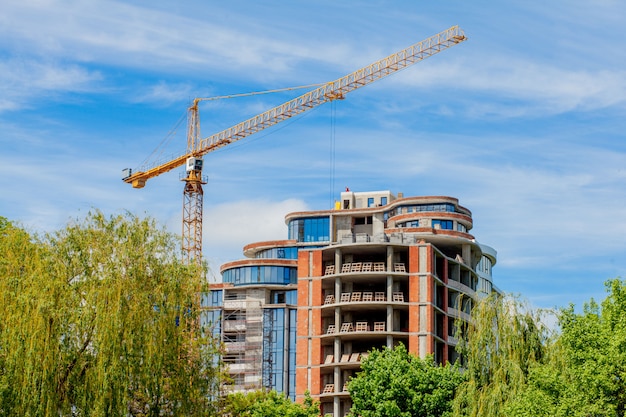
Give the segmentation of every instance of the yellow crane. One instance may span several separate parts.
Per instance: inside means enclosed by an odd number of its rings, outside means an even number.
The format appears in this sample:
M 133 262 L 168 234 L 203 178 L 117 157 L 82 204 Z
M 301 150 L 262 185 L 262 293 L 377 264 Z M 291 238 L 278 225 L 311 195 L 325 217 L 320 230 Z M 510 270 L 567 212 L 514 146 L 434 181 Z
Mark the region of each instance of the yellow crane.
M 143 188 L 147 180 L 185 164 L 186 176 L 182 179 L 184 183 L 183 202 L 183 240 L 182 247 L 184 260 L 190 262 L 201 262 L 202 244 L 203 185 L 207 183 L 202 174 L 203 161 L 202 156 L 327 102 L 344 98 L 346 94 L 440 52 L 466 40 L 464 33 L 457 25 L 446 30 L 364 67 L 334 81 L 326 83 L 306 93 L 240 123 L 205 138 L 201 138 L 198 103 L 206 99 L 196 98 L 188 109 L 187 152 L 166 162 L 149 167 L 142 171 L 134 172 L 128 168 L 123 170 L 123 181 L 130 184 L 135 188 Z

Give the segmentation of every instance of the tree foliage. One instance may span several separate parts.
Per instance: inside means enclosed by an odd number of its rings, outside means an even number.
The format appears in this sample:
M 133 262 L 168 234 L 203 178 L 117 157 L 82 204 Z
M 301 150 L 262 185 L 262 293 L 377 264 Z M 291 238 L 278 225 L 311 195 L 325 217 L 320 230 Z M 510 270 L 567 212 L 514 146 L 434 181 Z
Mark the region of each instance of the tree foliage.
M 601 305 L 592 300 L 584 306 L 581 314 L 576 313 L 573 306 L 561 310 L 560 315 L 561 335 L 551 347 L 551 354 L 548 361 L 537 366 L 531 375 L 525 392 L 510 405 L 509 415 L 526 416 L 620 417 L 626 415 L 626 315 L 626 284 L 617 278 L 606 283 L 608 295 Z M 537 398 L 541 398 L 542 408 L 537 407 Z
M 4 317 L 0 325 L 0 415 L 40 416 L 61 415 L 90 416 L 115 416 L 206 415 L 211 412 L 210 397 L 216 389 L 215 344 L 198 330 L 199 297 L 204 285 L 199 271 L 192 266 L 183 265 L 178 259 L 178 242 L 173 236 L 157 228 L 154 220 L 138 218 L 129 214 L 107 218 L 101 212 L 95 212 L 57 232 L 38 238 L 5 221 L 0 229 L 0 307 Z
M 259 390 L 254 392 L 246 393 L 234 393 L 227 395 L 223 402 L 222 410 L 225 416 L 236 417 L 262 417 L 273 416 L 296 417 L 319 417 L 319 403 L 313 401 L 308 392 L 306 393 L 304 403 L 301 404 L 290 401 L 284 394 L 278 393 L 274 390 L 268 391 Z
M 541 314 L 533 311 L 518 300 L 508 297 L 489 298 L 477 306 L 472 313 L 472 324 L 463 336 L 462 350 L 466 360 L 467 381 L 460 386 L 455 399 L 455 416 L 487 417 L 492 416 L 517 417 L 622 417 L 626 415 L 626 307 L 626 283 L 617 278 L 606 283 L 608 295 L 600 306 L 592 300 L 583 307 L 582 313 L 577 313 L 572 305 L 558 312 L 560 330 L 552 334 L 542 323 Z
M 360 372 L 349 382 L 348 387 L 353 403 L 350 416 L 371 417 L 437 417 L 449 415 L 455 390 L 464 377 L 456 367 L 449 364 L 442 366 L 436 364 L 431 357 L 423 360 L 409 353 L 403 344 L 392 349 L 385 347 L 381 350 L 374 349 L 362 363 Z
M 460 386 L 455 399 L 455 416 L 479 417 L 503 416 L 510 401 L 518 396 L 524 389 L 530 373 L 534 366 L 545 358 L 550 331 L 542 323 L 540 313 L 534 311 L 518 299 L 494 295 L 484 299 L 472 310 L 472 323 L 460 329 L 459 338 L 461 342 L 458 347 L 464 362 L 466 381 Z

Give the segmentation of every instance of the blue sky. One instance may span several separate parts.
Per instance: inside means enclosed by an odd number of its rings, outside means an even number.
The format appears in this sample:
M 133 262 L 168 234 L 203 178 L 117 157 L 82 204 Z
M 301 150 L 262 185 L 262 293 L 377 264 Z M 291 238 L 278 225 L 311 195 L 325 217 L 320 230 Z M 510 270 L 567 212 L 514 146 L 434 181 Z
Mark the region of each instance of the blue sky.
M 473 212 L 475 237 L 499 251 L 494 280 L 502 290 L 520 294 L 539 307 L 552 307 L 604 298 L 604 280 L 626 274 L 626 24 L 626 4 L 617 0 L 427 2 L 407 1 L 139 1 L 3 0 L 0 27 L 0 214 L 36 232 L 53 231 L 95 207 L 111 214 L 125 211 L 154 217 L 171 231 L 181 233 L 182 185 L 176 171 L 151 180 L 139 191 L 120 181 L 122 168 L 139 166 L 164 141 L 164 156 L 185 151 L 185 112 L 192 99 L 328 82 L 456 24 L 465 31 L 468 41 L 348 95 L 346 100 L 327 105 L 206 156 L 205 175 L 204 253 L 216 277 L 221 263 L 240 258 L 245 243 L 287 237 L 284 215 L 290 211 L 326 209 L 346 186 L 354 191 L 389 190 L 410 195 L 451 195 Z M 290 92 L 202 103 L 200 110 L 203 137 L 214 133 L 292 98 L 299 93 Z

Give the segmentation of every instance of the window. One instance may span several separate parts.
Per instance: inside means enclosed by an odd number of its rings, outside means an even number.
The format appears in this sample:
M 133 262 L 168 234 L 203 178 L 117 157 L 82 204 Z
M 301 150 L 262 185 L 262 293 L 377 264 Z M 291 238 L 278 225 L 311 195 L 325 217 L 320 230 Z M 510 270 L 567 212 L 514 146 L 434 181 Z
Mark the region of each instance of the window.
M 256 284 L 292 284 L 297 283 L 297 269 L 293 267 L 273 266 L 244 266 L 226 270 L 222 273 L 223 281 L 233 283 L 237 285 Z
M 222 305 L 222 300 L 223 294 L 222 290 L 210 290 L 209 292 L 203 293 L 202 300 L 202 307 L 216 307 Z
M 414 212 L 456 212 L 455 205 L 448 203 L 442 203 L 438 204 L 423 204 L 411 206 L 401 206 L 397 209 L 401 212 L 403 208 L 407 209 L 405 211 L 409 213 Z
M 282 247 L 278 248 L 272 248 L 260 251 L 256 253 L 255 258 L 274 259 L 297 259 L 298 255 L 297 251 L 297 247 Z
M 286 296 L 285 291 L 272 291 L 272 304 L 285 304 L 286 300 Z
M 447 230 L 453 230 L 453 221 L 451 220 L 445 220 L 433 219 L 432 222 L 432 227 Z
M 329 217 L 313 217 L 311 218 L 307 218 L 292 220 L 289 224 L 289 239 L 294 239 L 300 242 L 328 242 L 330 239 L 330 232 Z
M 374 205 L 374 199 L 373 197 L 369 197 L 367 203 L 367 207 L 373 207 Z
M 386 197 L 381 197 L 381 204 L 380 202 L 381 206 L 382 206 L 386 205 L 388 202 L 388 198 Z
M 467 231 L 467 230 L 466 226 L 460 223 L 457 223 L 457 231 L 463 232 L 466 233 Z

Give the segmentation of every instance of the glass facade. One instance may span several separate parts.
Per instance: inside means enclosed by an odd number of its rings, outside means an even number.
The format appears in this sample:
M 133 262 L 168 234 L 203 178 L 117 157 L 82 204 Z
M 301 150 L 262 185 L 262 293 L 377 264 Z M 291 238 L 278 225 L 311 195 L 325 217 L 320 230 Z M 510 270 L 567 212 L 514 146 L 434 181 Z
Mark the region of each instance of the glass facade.
M 223 297 L 223 290 L 210 290 L 210 291 L 202 295 L 202 307 L 217 307 L 222 306 L 223 302 L 222 303 Z
M 287 394 L 290 399 L 295 400 L 295 365 L 296 343 L 296 314 L 297 310 L 292 308 L 272 308 L 264 310 L 264 331 L 263 338 L 264 342 L 263 357 L 263 376 L 264 386 Z
M 409 205 L 405 205 L 399 206 L 393 210 L 389 212 L 389 215 L 392 216 L 401 214 L 405 213 L 422 212 L 456 212 L 455 205 L 448 203 L 441 203 L 439 204 L 427 204 Z
M 200 324 L 203 331 L 212 333 L 214 337 L 219 339 L 221 336 L 221 323 L 222 309 L 210 309 L 202 311 L 200 319 Z M 215 290 L 203 294 L 201 304 L 203 308 L 212 308 L 221 307 L 223 304 L 223 290 Z
M 481 259 L 477 265 L 476 268 L 477 271 L 487 275 L 491 276 L 492 263 L 490 259 L 486 256 L 482 256 Z
M 298 248 L 294 247 L 282 247 L 278 248 L 273 248 L 257 252 L 254 258 L 261 259 L 297 259 L 298 255 Z
M 325 216 L 326 217 L 316 217 L 293 220 L 289 222 L 289 239 L 293 239 L 299 242 L 326 242 L 330 241 L 330 230 L 329 217 Z
M 297 283 L 297 271 L 295 267 L 275 266 L 264 266 L 252 265 L 233 268 L 222 272 L 223 282 L 228 283 L 232 283 L 236 285 L 257 284 L 276 284 L 281 285 Z

